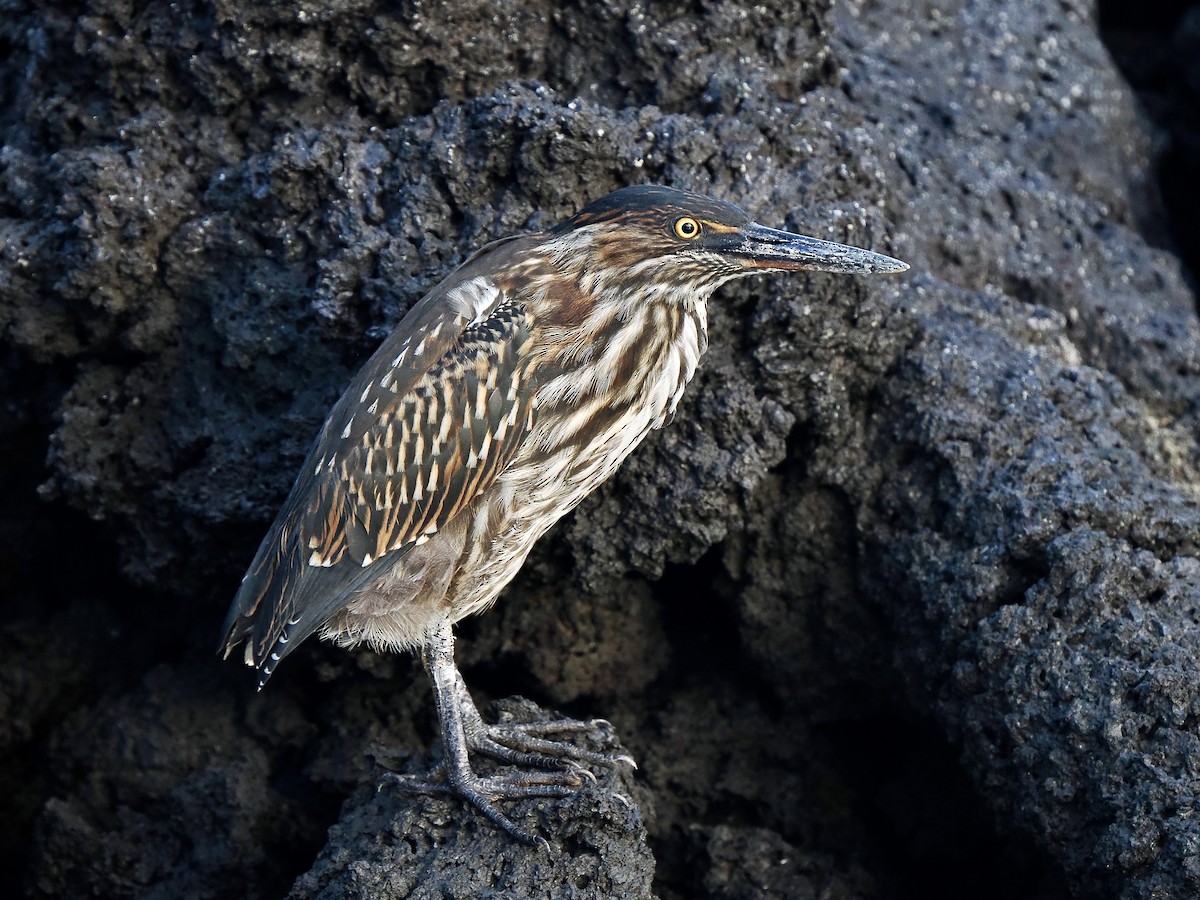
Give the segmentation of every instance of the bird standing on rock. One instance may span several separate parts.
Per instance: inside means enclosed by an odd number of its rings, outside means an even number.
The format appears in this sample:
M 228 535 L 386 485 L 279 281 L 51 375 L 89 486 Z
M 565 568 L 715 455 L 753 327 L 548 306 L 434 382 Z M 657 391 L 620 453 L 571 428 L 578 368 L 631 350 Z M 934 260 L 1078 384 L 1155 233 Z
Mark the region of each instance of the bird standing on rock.
M 289 496 L 251 565 L 226 619 L 224 655 L 245 640 L 244 661 L 258 670 L 260 689 L 282 659 L 314 632 L 347 647 L 365 642 L 378 651 L 419 648 L 433 684 L 446 761 L 428 777 L 390 776 L 407 790 L 449 792 L 469 802 L 504 831 L 525 843 L 541 843 L 497 808 L 497 800 L 570 795 L 588 774 L 581 764 L 612 764 L 628 758 L 595 753 L 549 737 L 590 727 L 570 720 L 540 725 L 486 725 L 476 709 L 453 659 L 453 623 L 487 608 L 517 573 L 534 544 L 550 527 L 611 475 L 643 438 L 670 419 L 707 346 L 707 302 L 715 289 L 729 280 L 763 272 L 809 270 L 854 274 L 902 272 L 907 264 L 872 252 L 759 226 L 738 206 L 681 190 L 639 185 L 612 192 L 548 232 L 509 237 L 484 246 L 423 298 L 369 359 L 327 418 Z M 514 767 L 484 778 L 472 772 L 470 753 L 487 755 Z

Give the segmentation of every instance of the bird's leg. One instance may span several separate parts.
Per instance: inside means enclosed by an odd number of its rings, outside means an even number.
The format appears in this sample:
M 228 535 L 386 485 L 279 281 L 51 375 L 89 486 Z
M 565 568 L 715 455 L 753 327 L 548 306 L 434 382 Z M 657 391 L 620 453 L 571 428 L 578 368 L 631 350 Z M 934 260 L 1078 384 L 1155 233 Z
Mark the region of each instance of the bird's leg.
M 562 798 L 574 794 L 587 778 L 595 781 L 594 776 L 576 762 L 612 765 L 622 762 L 634 763 L 630 757 L 600 754 L 563 742 L 546 740 L 542 734 L 589 731 L 597 724 L 565 720 L 548 723 L 485 725 L 453 660 L 453 634 L 448 620 L 431 630 L 422 656 L 433 683 L 436 705 L 443 739 L 445 760 L 427 777 L 389 773 L 384 777 L 404 790 L 417 793 L 449 793 L 466 801 L 513 838 L 529 845 L 544 845 L 546 841 L 521 829 L 494 805 L 496 800 L 542 797 Z M 538 771 L 510 771 L 482 777 L 471 770 L 469 752 L 477 752 L 507 764 L 531 768 Z

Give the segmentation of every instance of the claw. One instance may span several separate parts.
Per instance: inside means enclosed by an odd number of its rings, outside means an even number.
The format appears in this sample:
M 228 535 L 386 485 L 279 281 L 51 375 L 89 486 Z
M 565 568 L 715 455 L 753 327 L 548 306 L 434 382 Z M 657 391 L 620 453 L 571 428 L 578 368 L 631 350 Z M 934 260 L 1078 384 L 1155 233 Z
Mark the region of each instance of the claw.
M 594 773 L 584 767 L 576 766 L 569 771 L 575 776 L 589 779 L 591 784 L 597 784 L 597 779 Z

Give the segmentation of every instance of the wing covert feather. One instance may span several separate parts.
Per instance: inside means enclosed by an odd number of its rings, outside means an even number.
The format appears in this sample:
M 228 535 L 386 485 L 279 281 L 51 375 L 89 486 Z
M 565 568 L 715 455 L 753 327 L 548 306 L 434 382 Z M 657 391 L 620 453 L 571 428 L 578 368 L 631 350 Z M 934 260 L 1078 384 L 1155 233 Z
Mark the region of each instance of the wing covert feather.
M 416 306 L 368 362 L 329 415 L 288 498 L 255 557 L 226 621 L 225 653 L 247 638 L 246 663 L 259 667 L 261 687 L 279 660 L 347 603 L 353 592 L 377 577 L 380 559 L 399 559 L 414 546 L 431 538 L 491 485 L 509 463 L 531 425 L 534 409 L 524 383 L 531 373 L 530 322 L 524 305 L 505 296 L 486 275 L 470 276 L 470 262 Z

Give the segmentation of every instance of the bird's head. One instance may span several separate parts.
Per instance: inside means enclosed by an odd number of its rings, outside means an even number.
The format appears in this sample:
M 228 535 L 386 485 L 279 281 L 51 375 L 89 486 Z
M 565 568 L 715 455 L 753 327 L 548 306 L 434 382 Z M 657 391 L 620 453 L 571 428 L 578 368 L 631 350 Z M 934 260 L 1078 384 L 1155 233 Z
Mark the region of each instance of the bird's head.
M 675 188 L 645 185 L 622 188 L 594 202 L 550 232 L 574 265 L 604 282 L 708 293 L 727 280 L 761 272 L 805 270 L 853 274 L 895 273 L 909 269 L 905 262 L 865 250 L 765 227 L 752 221 L 749 215 L 736 205 Z

